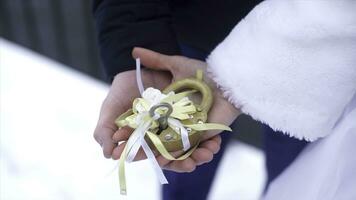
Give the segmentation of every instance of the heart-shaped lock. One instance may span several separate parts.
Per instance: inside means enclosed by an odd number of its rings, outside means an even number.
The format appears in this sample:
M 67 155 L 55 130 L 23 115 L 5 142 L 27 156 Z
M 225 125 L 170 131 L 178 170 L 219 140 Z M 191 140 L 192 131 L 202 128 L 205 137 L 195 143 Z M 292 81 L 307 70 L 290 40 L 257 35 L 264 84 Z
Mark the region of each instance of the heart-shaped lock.
M 195 78 L 188 78 L 177 81 L 173 83 L 164 89 L 163 93 L 167 94 L 172 91 L 176 93 L 181 92 L 188 90 L 196 90 L 201 96 L 201 100 L 200 104 L 195 104 L 196 112 L 190 115 L 190 118 L 182 121 L 183 124 L 196 124 L 205 123 L 207 120 L 207 114 L 211 107 L 213 100 L 212 92 L 208 85 L 202 80 L 202 71 L 197 71 L 197 74 Z M 165 129 L 158 132 L 158 136 L 165 147 L 169 152 L 177 151 L 183 149 L 183 143 L 180 135 L 172 127 L 163 125 Z M 201 136 L 201 132 L 188 128 L 186 128 L 188 132 L 189 140 L 190 144 L 193 148 L 198 142 L 199 144 Z M 148 141 L 151 147 L 153 145 Z
M 136 98 L 133 102 L 133 107 L 118 117 L 115 122 L 118 127 L 128 126 L 135 129 L 128 139 L 120 157 L 119 174 L 121 193 L 126 195 L 126 189 L 125 170 L 124 165 L 126 161 L 130 162 L 133 161 L 138 152 L 141 147 L 153 164 L 156 169 L 159 169 L 159 165 L 155 159 L 155 153 L 151 150 L 155 150 L 168 160 L 183 160 L 190 156 L 198 145 L 201 139 L 202 131 L 211 130 L 225 130 L 232 131 L 229 127 L 222 124 L 212 123 L 206 123 L 208 117 L 208 113 L 212 105 L 213 101 L 212 91 L 207 84 L 203 82 L 203 74 L 202 70 L 197 70 L 196 77 L 183 79 L 173 83 L 163 90 L 163 93 L 156 89 L 152 88 L 148 88 L 142 92 L 142 97 Z M 199 93 L 201 97 L 200 103 L 195 103 L 192 99 L 190 95 Z M 185 150 L 184 154 L 177 157 L 173 157 L 170 152 Z M 162 183 L 166 182 L 163 174 L 160 170 L 156 170 Z
M 164 95 L 172 92 L 176 93 L 174 94 L 188 92 L 201 95 L 201 102 L 197 103 L 191 102 L 196 109 L 192 114 L 190 114 L 188 119 L 184 119 L 179 122 L 185 126 L 203 124 L 207 121 L 207 115 L 213 102 L 212 92 L 208 85 L 203 82 L 203 72 L 199 69 L 195 77 L 183 79 L 175 82 L 170 85 L 163 90 Z M 150 118 L 155 118 L 155 123 L 158 124 L 155 128 L 150 128 L 149 131 L 157 136 L 164 147 L 169 152 L 177 151 L 184 149 L 183 140 L 179 130 L 173 130 L 173 128 L 179 129 L 179 127 L 168 126 L 168 119 L 173 111 L 173 106 L 169 103 L 161 102 L 149 108 L 149 114 Z M 131 116 L 135 116 L 133 109 L 130 109 L 118 117 L 115 122 L 119 127 L 130 126 L 129 121 L 135 121 L 136 119 L 127 120 Z M 201 132 L 187 127 L 184 129 L 188 132 L 189 146 L 192 147 L 196 146 L 200 142 Z M 152 150 L 157 148 L 156 147 L 147 135 L 145 135 L 145 139 Z M 154 117 L 158 113 L 157 118 Z

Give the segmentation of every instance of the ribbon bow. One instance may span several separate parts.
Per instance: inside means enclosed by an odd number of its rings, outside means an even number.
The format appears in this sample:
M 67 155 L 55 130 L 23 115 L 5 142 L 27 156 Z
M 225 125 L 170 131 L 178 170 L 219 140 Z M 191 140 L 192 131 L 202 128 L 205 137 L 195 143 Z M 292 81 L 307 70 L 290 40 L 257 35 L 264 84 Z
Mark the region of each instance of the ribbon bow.
M 189 130 L 201 131 L 210 130 L 225 130 L 232 131 L 229 127 L 221 124 L 211 123 L 207 123 L 187 124 L 182 122 L 182 120 L 190 119 L 197 110 L 194 104 L 188 97 L 190 95 L 198 91 L 195 90 L 191 90 L 178 93 L 171 92 L 167 94 L 163 94 L 158 89 L 148 88 L 141 93 L 142 98 L 136 98 L 133 102 L 133 108 L 120 116 L 115 122 L 119 128 L 126 126 L 128 126 L 135 129 L 129 138 L 121 155 L 119 161 L 119 171 L 120 193 L 124 195 L 127 193 L 126 187 L 125 168 L 125 162 L 132 162 L 141 146 L 145 153 L 152 164 L 161 184 L 167 184 L 168 182 L 163 173 L 151 149 L 145 140 L 145 135 L 149 139 L 161 155 L 168 160 L 183 160 L 190 156 L 198 145 L 197 143 L 192 149 L 189 140 Z M 154 132 L 158 128 L 162 128 L 161 125 L 171 127 L 181 138 L 185 154 L 177 158 L 173 157 L 167 150 L 160 139 Z M 141 92 L 143 90 L 142 81 L 141 86 L 138 84 Z M 141 77 L 137 75 L 138 81 Z M 165 124 L 161 123 L 163 119 Z M 139 72 L 139 66 L 137 71 Z
M 134 113 L 122 119 L 118 118 L 115 123 L 120 127 L 128 126 L 135 129 L 134 131 L 128 140 L 119 161 L 119 173 L 120 187 L 121 194 L 126 194 L 126 186 L 124 166 L 125 161 L 132 162 L 140 147 L 142 147 L 148 158 L 152 163 L 160 181 L 163 184 L 169 183 L 168 182 L 155 158 L 154 154 L 148 145 L 144 138 L 146 134 L 158 151 L 168 160 L 182 160 L 188 157 L 193 152 L 195 148 L 193 148 L 181 157 L 175 158 L 169 154 L 160 140 L 152 131 L 158 127 L 159 125 L 158 119 L 165 114 L 164 108 L 158 107 L 155 111 L 153 117 L 149 112 L 151 108 L 164 102 L 173 108 L 172 112 L 168 117 L 168 125 L 181 136 L 184 151 L 189 150 L 191 146 L 189 140 L 187 128 L 198 131 L 218 129 L 232 131 L 229 127 L 220 124 L 210 123 L 186 124 L 182 123 L 180 120 L 189 119 L 197 110 L 193 103 L 187 96 L 197 91 L 193 90 L 187 91 L 175 94 L 173 91 L 166 95 L 162 93 L 158 90 L 153 88 L 147 88 L 143 93 L 141 98 L 135 99 L 133 103 L 133 109 L 128 111 Z

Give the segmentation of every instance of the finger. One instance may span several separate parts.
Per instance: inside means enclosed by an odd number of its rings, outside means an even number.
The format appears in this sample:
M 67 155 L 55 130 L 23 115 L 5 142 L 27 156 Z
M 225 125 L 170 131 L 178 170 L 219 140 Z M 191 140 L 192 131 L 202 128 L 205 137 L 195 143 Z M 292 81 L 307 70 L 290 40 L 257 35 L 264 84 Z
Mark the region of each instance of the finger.
M 136 155 L 134 159 L 134 161 L 137 161 L 147 159 L 147 157 L 145 153 L 142 148 L 140 148 Z
M 112 155 L 112 159 L 117 160 L 121 157 L 121 153 L 122 154 L 127 143 L 126 141 L 121 143 L 115 148 L 114 149 Z M 142 160 L 147 158 L 142 148 L 140 148 L 136 155 L 134 159 L 134 161 Z
M 102 125 L 98 125 L 95 130 L 94 133 L 94 137 L 96 141 L 100 144 L 103 150 L 103 153 L 106 158 L 110 158 L 113 150 L 116 145 L 112 139 L 113 138 L 111 138 L 115 131 L 115 129 Z
M 135 58 L 140 58 L 141 63 L 146 67 L 151 69 L 160 70 L 170 71 L 170 66 L 172 65 L 172 61 L 169 56 L 164 55 L 147 49 L 136 47 L 135 47 L 132 52 L 132 56 Z
M 203 142 L 198 146 L 201 148 L 207 149 L 208 150 L 214 154 L 216 154 L 220 149 L 220 144 L 216 141 L 212 140 L 208 140 Z
M 196 165 L 195 161 L 191 158 L 190 157 L 184 160 L 178 161 L 174 161 L 170 163 L 163 167 L 165 169 L 177 172 L 179 173 L 190 172 L 194 171 L 196 169 Z
M 121 157 L 121 155 L 123 152 L 126 145 L 126 142 L 123 142 L 117 146 L 113 151 L 112 155 L 112 159 L 117 160 Z M 134 160 L 135 161 L 143 160 L 147 158 L 147 157 L 145 153 L 142 148 L 140 148 L 135 157 Z
M 206 163 L 210 162 L 213 158 L 213 152 L 205 148 L 198 148 L 192 153 L 191 157 L 195 162 L 198 166 L 203 164 Z
M 125 147 L 126 143 L 127 142 L 123 142 L 116 147 L 114 149 L 112 153 L 112 159 L 116 160 L 119 159 Z
M 227 125 L 231 125 L 234 120 L 242 113 L 231 104 L 227 101 L 223 100 L 220 99 L 223 98 L 218 96 L 221 96 L 215 93 L 214 98 L 214 104 L 211 108 L 208 115 L 208 121 L 211 122 L 223 124 Z M 205 140 L 214 136 L 217 135 L 222 132 L 221 130 L 215 131 L 209 131 L 203 136 L 202 140 Z M 223 115 L 219 114 L 221 113 L 225 113 Z
M 157 156 L 156 159 L 160 166 L 163 168 L 171 162 L 173 161 L 165 159 L 162 155 L 159 156 Z M 184 154 L 184 151 L 178 151 L 174 152 L 170 152 L 171 155 L 176 158 L 179 157 L 179 156 Z
M 218 135 L 211 138 L 211 140 L 213 140 L 219 144 L 217 145 L 221 145 L 222 140 L 220 135 Z
M 103 151 L 104 157 L 109 158 L 111 157 L 112 153 L 113 150 L 116 145 L 114 141 L 112 139 L 113 134 L 116 132 L 117 128 L 115 124 L 113 123 L 114 119 L 113 114 L 110 110 L 108 113 L 108 111 L 111 106 L 109 102 L 107 97 L 103 102 L 102 106 L 101 107 L 99 119 L 96 127 L 94 131 L 94 137 L 97 142 L 101 145 Z
M 106 158 L 110 158 L 112 154 L 113 150 L 117 145 L 118 144 L 114 143 L 111 139 L 109 140 L 104 140 L 103 147 L 103 154 L 105 157 Z
M 124 141 L 128 140 L 128 139 L 132 133 L 133 131 L 133 129 L 129 127 L 123 127 L 119 129 L 114 133 L 114 134 L 112 138 L 114 142 L 119 143 L 117 142 Z

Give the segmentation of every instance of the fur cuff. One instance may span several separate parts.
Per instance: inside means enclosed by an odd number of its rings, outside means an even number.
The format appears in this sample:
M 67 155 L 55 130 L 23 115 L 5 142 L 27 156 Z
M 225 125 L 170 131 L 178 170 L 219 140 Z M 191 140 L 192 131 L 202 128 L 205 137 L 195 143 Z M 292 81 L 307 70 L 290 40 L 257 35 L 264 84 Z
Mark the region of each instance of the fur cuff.
M 226 98 L 245 113 L 250 115 L 255 119 L 267 124 L 272 128 L 297 138 L 312 141 L 330 134 L 334 126 L 348 103 L 356 91 L 356 21 L 355 4 L 349 5 L 348 1 L 283 1 L 277 0 L 275 1 L 265 1 L 258 6 L 242 21 L 238 24 L 230 34 L 211 54 L 207 60 L 209 66 L 208 70 L 211 76 L 223 91 Z M 332 14 L 329 9 L 333 8 Z

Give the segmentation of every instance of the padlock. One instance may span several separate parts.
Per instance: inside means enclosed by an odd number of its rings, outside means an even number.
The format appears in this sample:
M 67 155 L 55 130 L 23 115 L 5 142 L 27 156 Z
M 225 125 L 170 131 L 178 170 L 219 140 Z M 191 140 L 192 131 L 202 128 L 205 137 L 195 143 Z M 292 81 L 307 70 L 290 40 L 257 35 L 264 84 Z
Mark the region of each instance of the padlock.
M 196 108 L 196 112 L 188 119 L 180 121 L 184 124 L 194 124 L 205 123 L 207 120 L 208 116 L 207 116 L 213 102 L 213 97 L 212 92 L 210 88 L 203 80 L 203 75 L 201 70 L 198 70 L 196 76 L 197 77 L 188 78 L 184 79 L 174 82 L 162 91 L 165 95 L 172 91 L 176 93 L 183 92 L 189 90 L 196 90 L 195 94 L 200 93 L 201 97 L 201 101 L 199 105 L 193 102 Z M 183 148 L 183 143 L 180 134 L 178 134 L 179 130 L 174 130 L 169 126 L 167 124 L 167 119 L 172 111 L 170 105 L 165 103 L 161 103 L 154 106 L 150 109 L 150 114 L 152 118 L 156 109 L 161 107 L 167 108 L 166 113 L 158 119 L 159 127 L 153 130 L 149 131 L 156 134 L 168 152 L 172 152 L 184 149 Z M 188 132 L 190 146 L 193 147 L 200 142 L 202 132 L 186 128 Z M 132 108 L 122 114 L 118 119 L 123 119 L 133 114 Z M 156 149 L 152 142 L 146 134 L 145 139 L 151 148 L 152 149 Z M 121 120 L 117 120 L 118 123 Z
M 206 83 L 202 81 L 202 75 L 197 74 L 197 77 L 193 78 L 188 78 L 177 81 L 173 83 L 163 90 L 163 93 L 167 94 L 172 91 L 176 93 L 185 91 L 186 90 L 197 90 L 197 93 L 200 93 L 201 97 L 201 104 L 195 104 L 197 111 L 196 113 L 192 114 L 190 118 L 181 122 L 185 124 L 190 124 L 205 123 L 207 120 L 207 116 L 213 102 L 213 98 L 211 89 L 209 87 Z M 174 130 L 169 126 L 160 132 L 158 136 L 167 150 L 167 151 L 171 152 L 181 150 L 183 149 L 183 144 L 180 135 Z M 192 148 L 196 144 L 200 142 L 201 135 L 201 131 L 196 131 L 189 128 L 186 128 L 188 132 L 189 136 L 189 140 Z
M 165 95 L 153 88 L 147 88 L 142 94 L 143 98 L 136 98 L 133 103 L 133 108 L 120 115 L 114 122 L 119 127 L 129 126 L 135 130 L 129 138 L 119 160 L 119 177 L 121 194 L 126 194 L 125 165 L 125 161 L 132 161 L 137 153 L 141 146 L 148 157 L 153 163 L 156 169 L 160 166 L 155 159 L 155 151 L 168 160 L 183 160 L 190 156 L 196 149 L 202 137 L 202 130 L 232 130 L 223 124 L 209 123 L 205 123 L 208 117 L 208 113 L 213 103 L 213 97 L 212 92 L 208 85 L 203 82 L 203 74 L 202 70 L 197 70 L 196 78 L 188 78 L 174 82 L 162 91 Z M 201 97 L 200 103 L 196 103 L 193 99 L 188 97 L 188 95 L 200 93 Z M 169 153 L 181 150 L 185 151 L 177 158 Z M 156 170 L 164 183 L 165 181 L 163 172 Z

